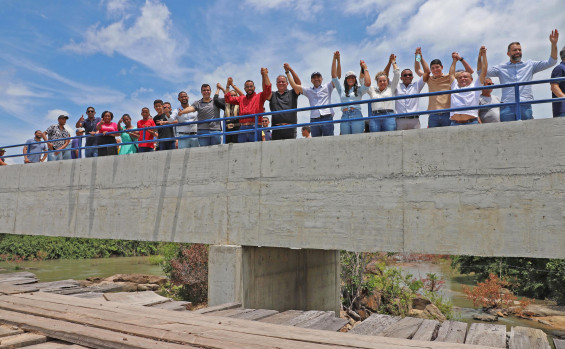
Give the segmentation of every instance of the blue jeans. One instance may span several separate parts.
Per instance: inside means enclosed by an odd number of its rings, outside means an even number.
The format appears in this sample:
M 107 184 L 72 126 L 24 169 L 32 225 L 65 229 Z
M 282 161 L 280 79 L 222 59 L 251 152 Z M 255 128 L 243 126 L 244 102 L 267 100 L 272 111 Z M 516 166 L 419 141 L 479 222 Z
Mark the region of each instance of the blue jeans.
M 443 113 L 437 113 L 429 114 L 428 124 L 428 128 L 440 127 L 451 126 L 450 114 L 449 112 L 445 112 Z
M 565 117 L 565 112 L 561 113 L 562 114 L 555 116 L 558 117 Z
M 92 148 L 88 149 L 84 149 L 84 153 L 86 158 L 93 157 L 97 157 L 98 155 L 98 148 Z M 92 146 L 96 145 L 96 142 L 94 141 L 93 140 L 92 144 L 87 144 L 84 146 Z M 88 138 L 86 138 L 86 140 L 91 140 Z
M 311 131 L 311 136 L 313 137 L 328 136 L 333 136 L 334 134 L 334 124 L 332 123 L 326 123 L 328 124 L 316 125 L 310 125 Z M 310 122 L 315 122 L 328 121 L 333 120 L 333 116 L 334 115 L 331 114 L 327 115 L 323 115 L 317 118 L 310 118 Z
M 390 117 L 386 117 L 383 115 L 393 115 L 394 113 L 390 111 L 380 111 L 376 110 L 371 112 L 373 116 L 381 115 L 380 117 L 375 119 L 369 119 L 369 131 L 371 132 L 392 131 L 396 130 L 396 119 L 394 116 Z
M 71 151 L 67 150 L 65 151 L 59 151 L 59 153 L 58 154 L 52 153 L 48 153 L 48 161 L 68 160 L 71 159 Z
M 450 126 L 457 126 L 468 125 L 479 124 L 478 119 L 474 119 L 473 121 L 465 123 L 460 123 L 452 120 Z
M 364 129 L 364 120 L 359 120 L 361 121 L 343 122 L 340 125 L 340 131 L 342 135 L 352 134 L 363 133 Z M 363 116 L 361 111 L 357 109 L 352 110 L 342 111 L 342 120 L 353 119 L 358 118 L 362 118 Z
M 255 142 L 255 132 L 246 132 L 248 133 L 243 133 L 237 134 L 237 142 L 240 143 L 251 142 Z M 254 130 L 256 126 L 252 125 L 241 125 L 240 127 L 240 131 L 243 130 Z M 260 132 L 257 137 L 257 141 L 261 141 L 262 139 Z M 261 126 L 260 124 L 259 127 Z
M 165 141 L 163 142 L 159 142 L 158 149 L 159 151 L 166 150 L 171 150 L 176 149 L 175 142 L 176 141 Z
M 203 137 L 199 137 L 198 140 L 200 146 L 205 146 L 216 145 L 221 144 L 221 136 L 219 135 L 215 135 L 213 136 Z M 205 129 L 201 130 L 198 130 L 197 133 L 198 135 L 205 134 L 217 134 L 221 132 L 219 131 L 213 131 Z
M 181 149 L 196 147 L 199 147 L 200 145 L 198 139 L 199 138 L 184 138 L 182 139 L 178 139 L 178 148 Z M 186 134 L 179 134 L 179 136 L 186 136 Z
M 516 109 L 514 105 L 510 106 L 505 106 L 500 108 L 500 122 L 516 121 Z M 522 120 L 528 120 L 533 119 L 532 109 L 531 105 L 520 105 L 521 117 Z
M 149 152 L 153 152 L 154 150 L 154 148 L 150 147 L 143 147 L 139 146 L 138 149 L 138 153 Z

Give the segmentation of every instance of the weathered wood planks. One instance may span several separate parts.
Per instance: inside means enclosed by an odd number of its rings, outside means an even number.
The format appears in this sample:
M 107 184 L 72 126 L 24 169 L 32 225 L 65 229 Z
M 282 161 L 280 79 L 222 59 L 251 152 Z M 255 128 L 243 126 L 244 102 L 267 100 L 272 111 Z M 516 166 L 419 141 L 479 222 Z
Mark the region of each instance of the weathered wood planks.
M 388 327 L 396 322 L 400 321 L 400 317 L 393 317 L 385 315 L 379 314 L 373 314 L 364 321 L 359 323 L 354 327 L 348 333 L 354 334 L 373 335 L 378 335 Z
M 436 320 L 427 320 L 427 319 L 422 322 L 420 326 L 412 338 L 413 340 L 417 340 L 430 341 L 434 340 L 438 333 L 440 325 L 440 322 Z
M 148 306 L 156 305 L 157 304 L 171 302 L 172 299 L 161 296 L 156 293 L 152 291 L 144 291 L 140 292 L 128 292 L 110 293 L 106 293 L 102 296 L 108 301 L 118 302 L 135 305 Z
M 547 336 L 543 331 L 538 329 L 518 326 L 511 328 L 509 343 L 509 349 L 551 349 L 548 341 Z
M 506 326 L 502 325 L 479 323 L 472 323 L 470 326 L 466 336 L 465 343 L 467 344 L 484 345 L 489 347 L 502 348 L 506 348 Z
M 18 348 L 27 346 L 35 344 L 43 343 L 47 341 L 47 337 L 43 335 L 32 333 L 22 333 L 4 337 L 0 338 L 0 349 L 7 349 Z
M 438 331 L 438 335 L 435 341 L 439 342 L 458 343 L 464 343 L 467 330 L 467 324 L 462 322 L 454 321 L 444 321 Z
M 561 340 L 561 339 L 554 338 L 553 340 L 555 348 L 556 349 L 565 349 L 565 340 Z
M 410 317 L 406 317 L 391 325 L 382 331 L 380 335 L 387 337 L 400 338 L 411 339 L 414 335 L 423 321 L 423 319 L 416 318 Z

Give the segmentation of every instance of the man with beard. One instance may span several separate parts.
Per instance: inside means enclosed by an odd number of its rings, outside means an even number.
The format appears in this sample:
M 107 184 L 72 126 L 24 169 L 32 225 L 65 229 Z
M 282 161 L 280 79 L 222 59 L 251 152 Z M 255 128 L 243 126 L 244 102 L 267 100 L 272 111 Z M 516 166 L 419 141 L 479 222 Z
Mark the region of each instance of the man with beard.
M 557 44 L 559 34 L 557 28 L 548 36 L 551 43 L 551 57 L 546 61 L 522 61 L 522 49 L 519 42 L 513 42 L 508 45 L 508 50 L 507 54 L 510 58 L 509 62 L 505 63 L 489 68 L 487 72 L 487 77 L 498 77 L 501 84 L 531 81 L 534 74 L 542 71 L 551 67 L 557 63 Z M 500 121 L 504 122 L 517 120 L 515 106 L 516 105 L 500 107 Z M 531 85 L 519 86 L 519 92 L 520 102 L 534 100 Z M 502 88 L 502 103 L 510 103 L 515 102 L 515 89 L 512 87 Z M 520 104 L 521 120 L 533 119 L 531 104 Z

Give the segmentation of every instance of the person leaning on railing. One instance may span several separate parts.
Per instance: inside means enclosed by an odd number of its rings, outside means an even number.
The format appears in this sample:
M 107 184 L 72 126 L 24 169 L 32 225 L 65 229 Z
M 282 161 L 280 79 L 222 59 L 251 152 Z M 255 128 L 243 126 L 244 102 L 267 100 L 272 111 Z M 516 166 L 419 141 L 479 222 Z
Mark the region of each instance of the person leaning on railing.
M 522 61 L 522 49 L 519 42 L 513 42 L 509 44 L 507 54 L 511 58 L 509 62 L 497 65 L 488 69 L 486 77 L 498 77 L 501 84 L 506 84 L 520 82 L 530 82 L 533 78 L 533 74 L 537 73 L 549 68 L 557 63 L 557 45 L 559 34 L 556 28 L 549 36 L 551 47 L 551 53 L 549 59 L 545 61 Z M 501 107 L 500 114 L 500 118 L 502 122 L 513 121 L 517 120 L 516 113 L 516 105 Z M 534 100 L 532 89 L 531 85 L 519 86 L 519 94 L 520 102 Z M 509 87 L 507 88 L 502 88 L 502 103 L 508 103 L 515 102 L 515 87 Z M 532 108 L 531 104 L 520 104 L 520 116 L 522 120 L 527 120 L 533 118 Z
M 361 60 L 360 62 L 361 72 L 359 78 L 362 83 L 360 87 L 354 71 L 348 71 L 345 75 L 343 87 L 338 79 L 341 78 L 341 73 L 340 52 L 336 51 L 333 56 L 332 69 L 331 74 L 333 83 L 342 103 L 361 101 L 363 95 L 369 92 L 371 80 L 366 63 Z M 340 125 L 340 134 L 342 135 L 362 133 L 364 130 L 364 120 L 358 120 L 360 121 L 342 122 Z M 342 120 L 354 119 L 363 117 L 360 103 L 353 105 L 342 106 Z
M 55 150 L 57 151 L 48 153 L 48 161 L 66 160 L 71 159 L 71 154 L 69 150 L 65 150 L 70 143 L 70 139 L 58 141 L 58 139 L 67 138 L 71 137 L 69 132 L 65 128 L 66 121 L 70 118 L 65 115 L 60 115 L 58 118 L 58 124 L 50 126 L 44 133 L 43 138 L 49 140 L 48 146 L 50 150 Z
M 102 121 L 98 123 L 97 127 L 97 131 L 100 135 L 98 139 L 98 145 L 117 144 L 116 140 L 117 134 L 108 134 L 109 132 L 118 132 L 118 125 L 114 122 L 112 122 L 113 118 L 113 113 L 110 111 L 104 111 L 102 114 Z M 98 148 L 98 157 L 104 156 L 117 155 L 117 146 L 110 146 L 108 147 L 104 147 Z
M 285 71 L 285 75 L 279 75 L 276 79 L 276 86 L 277 90 L 272 92 L 271 96 L 268 98 L 269 102 L 270 111 L 276 111 L 292 109 L 296 109 L 299 94 L 293 89 L 288 89 L 288 84 L 289 86 L 287 75 L 291 74 L 294 81 L 297 85 L 301 85 L 301 80 L 288 63 L 284 63 L 283 67 Z M 297 111 L 291 111 L 286 113 L 273 114 L 271 117 L 273 126 L 280 126 L 296 124 L 297 122 Z M 296 139 L 296 128 L 290 128 L 280 129 L 272 131 L 272 140 L 289 139 Z
M 134 131 L 126 132 L 129 130 L 134 128 L 131 122 L 131 118 L 129 114 L 124 114 L 118 122 L 118 129 L 126 131 L 119 134 L 122 142 L 122 143 L 126 143 L 138 141 L 137 140 L 139 136 L 139 131 Z M 132 154 L 138 152 L 138 144 L 125 144 L 120 146 L 119 155 Z M 124 126 L 122 129 L 121 123 L 124 122 Z
M 420 46 L 415 50 L 414 67 L 414 71 L 420 78 L 415 82 L 413 83 L 414 73 L 408 68 L 401 71 L 400 82 L 395 91 L 394 96 L 403 96 L 419 94 L 423 88 L 425 84 L 422 78 L 424 72 L 421 67 L 425 65 L 427 70 L 427 64 L 422 55 Z M 404 98 L 395 101 L 395 110 L 396 114 L 412 113 L 418 111 L 418 98 Z M 396 130 L 420 129 L 421 125 L 419 119 L 419 115 L 406 116 L 396 117 Z M 387 77 L 388 75 L 388 71 L 386 71 Z
M 76 122 L 75 128 L 84 128 L 86 136 L 85 141 L 85 146 L 88 147 L 95 146 L 97 138 L 96 133 L 97 133 L 96 128 L 97 124 L 101 121 L 101 118 L 95 117 L 96 113 L 94 108 L 90 106 L 86 108 L 87 118 L 86 120 L 82 114 L 81 118 Z M 86 158 L 98 156 L 98 148 L 89 148 L 84 151 Z
M 455 91 L 461 89 L 476 87 L 480 87 L 484 82 L 487 68 L 486 49 L 483 45 L 480 49 L 480 54 L 482 58 L 481 74 L 477 80 L 473 82 L 472 73 L 465 71 L 459 73 L 456 78 L 455 77 L 455 71 L 457 62 L 461 59 L 460 55 L 456 52 L 452 53 L 453 61 L 449 71 L 450 75 L 456 79 L 451 85 L 451 89 Z M 481 90 L 469 91 L 453 93 L 451 95 L 451 107 L 454 108 L 478 106 Z M 477 109 L 471 109 L 473 110 L 455 111 L 450 112 L 451 126 L 468 125 L 480 123 Z
M 43 139 L 43 134 L 41 130 L 36 130 L 34 134 L 34 138 L 26 140 L 26 144 L 23 148 L 24 159 L 24 163 L 31 163 L 44 162 L 47 157 L 47 153 L 41 154 L 29 154 L 32 153 L 38 153 L 42 152 L 47 151 L 47 143 L 40 143 Z
M 372 100 L 373 99 L 392 97 L 398 85 L 400 76 L 400 72 L 396 62 L 396 56 L 391 54 L 385 70 L 376 74 L 375 79 L 377 83 L 377 87 L 371 87 L 369 90 L 369 94 Z M 394 116 L 394 101 L 384 101 L 382 102 L 373 102 L 371 105 L 372 115 L 375 116 L 379 115 L 381 117 L 369 120 L 369 132 L 393 131 L 396 130 L 396 119 Z M 392 64 L 393 68 L 393 79 L 389 86 L 388 72 Z

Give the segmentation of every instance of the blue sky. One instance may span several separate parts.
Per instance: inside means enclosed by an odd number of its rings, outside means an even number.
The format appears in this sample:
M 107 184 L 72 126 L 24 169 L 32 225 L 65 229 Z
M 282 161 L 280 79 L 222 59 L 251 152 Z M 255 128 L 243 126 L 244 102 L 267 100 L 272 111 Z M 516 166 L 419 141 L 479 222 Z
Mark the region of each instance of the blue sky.
M 202 83 L 224 83 L 230 75 L 240 87 L 247 78 L 260 82 L 260 67 L 268 66 L 272 80 L 282 72 L 282 63 L 289 62 L 307 85 L 311 71 L 320 71 L 326 80 L 330 78 L 332 51 L 341 50 L 343 71 L 358 70 L 359 59 L 364 59 L 373 73 L 383 69 L 391 52 L 397 54 L 400 67 L 413 67 L 414 48 L 421 45 L 426 59 L 440 58 L 449 67 L 451 51 L 456 50 L 475 65 L 478 48 L 486 44 L 490 65 L 506 62 L 506 45 L 512 41 L 521 41 L 525 59 L 548 59 L 550 46 L 548 36 L 554 27 L 562 31 L 558 48 L 565 46 L 565 19 L 562 1 L 498 0 L 485 1 L 473 0 L 406 0 L 402 1 L 368 0 L 333 1 L 299 0 L 184 1 L 144 0 L 110 0 L 94 1 L 72 0 L 0 0 L 0 118 L 4 131 L 0 140 L 1 145 L 23 143 L 38 129 L 45 130 L 62 113 L 69 115 L 71 127 L 90 105 L 96 108 L 98 117 L 106 109 L 117 115 L 128 113 L 136 120 L 140 119 L 141 106 L 151 106 L 154 99 L 160 98 L 178 104 L 176 94 L 186 89 L 192 102 L 200 98 L 199 88 Z M 535 98 L 550 97 L 549 86 L 539 86 L 534 89 Z M 536 106 L 535 117 L 550 116 L 550 107 Z M 539 79 L 549 77 L 551 69 L 536 75 Z M 307 106 L 307 100 L 301 96 L 299 106 Z M 421 100 L 420 107 L 425 109 L 427 101 Z M 308 120 L 305 114 L 300 116 L 300 121 Z

